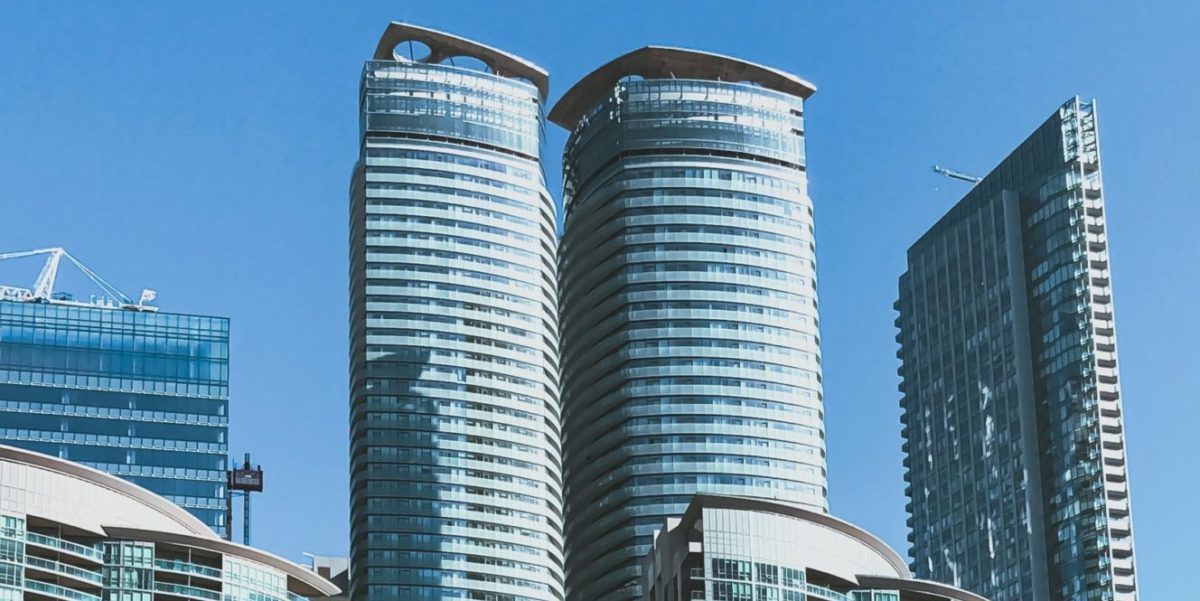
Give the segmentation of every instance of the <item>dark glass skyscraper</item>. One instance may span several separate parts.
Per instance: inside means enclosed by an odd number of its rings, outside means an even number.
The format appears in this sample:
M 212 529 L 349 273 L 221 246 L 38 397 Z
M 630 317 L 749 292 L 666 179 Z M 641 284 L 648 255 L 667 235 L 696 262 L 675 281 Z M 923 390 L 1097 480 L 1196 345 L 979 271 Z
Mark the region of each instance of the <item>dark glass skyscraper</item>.
M 816 88 L 791 74 L 720 55 L 649 46 L 616 59 L 578 82 L 553 109 L 549 119 L 571 131 L 564 158 L 566 218 L 560 258 L 568 595 L 579 601 L 640 599 L 642 561 L 665 517 L 683 515 L 693 495 L 699 492 L 779 500 L 824 512 L 827 504 L 813 216 L 805 172 L 803 104 Z
M 897 302 L 901 385 L 913 565 L 916 576 L 955 584 L 998 601 L 1131 601 L 1137 598 L 1130 504 L 1095 104 L 1074 98 L 1059 109 L 910 248 Z
M 559 601 L 563 598 L 556 280 L 556 208 L 545 187 L 539 156 L 546 72 L 512 55 L 455 36 L 395 22 L 386 31 L 362 75 L 360 156 L 352 181 L 350 198 L 351 296 L 351 598 L 357 601 L 468 599 L 506 601 Z
M 0 442 L 78 462 L 130 480 L 184 507 L 218 532 L 224 532 L 227 458 L 229 321 L 225 318 L 128 310 L 117 307 L 0 300 Z

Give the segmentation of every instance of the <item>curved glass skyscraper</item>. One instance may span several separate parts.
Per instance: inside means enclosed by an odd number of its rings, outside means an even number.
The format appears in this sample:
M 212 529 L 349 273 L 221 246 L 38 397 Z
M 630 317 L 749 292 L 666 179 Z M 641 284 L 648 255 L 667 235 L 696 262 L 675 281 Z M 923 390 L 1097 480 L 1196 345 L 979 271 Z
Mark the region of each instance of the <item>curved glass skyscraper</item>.
M 565 153 L 565 230 L 560 254 L 565 475 L 568 591 L 578 601 L 639 599 L 641 563 L 665 517 L 682 515 L 695 492 L 772 499 L 827 511 L 813 216 L 806 189 L 803 102 L 816 88 L 795 76 L 728 57 L 671 48 L 647 47 L 614 60 L 578 82 L 551 111 L 550 120 L 572 131 Z
M 461 38 L 394 22 L 384 34 L 373 60 L 366 63 L 361 86 L 361 153 L 351 187 L 351 370 L 352 598 L 358 601 L 467 599 L 521 601 L 563 599 L 556 300 L 556 213 L 544 183 L 539 157 L 546 72 L 516 57 Z

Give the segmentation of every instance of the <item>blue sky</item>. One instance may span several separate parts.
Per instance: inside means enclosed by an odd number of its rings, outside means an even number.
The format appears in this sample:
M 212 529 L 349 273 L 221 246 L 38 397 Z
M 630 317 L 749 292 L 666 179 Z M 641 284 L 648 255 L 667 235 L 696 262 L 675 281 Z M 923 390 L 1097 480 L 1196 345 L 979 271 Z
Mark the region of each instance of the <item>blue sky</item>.
M 1142 598 L 1184 598 L 1196 536 L 1200 410 L 1195 394 L 1200 330 L 1197 314 L 1200 214 L 1197 196 L 1200 76 L 1200 6 L 1187 2 L 1101 3 L 1071 2 L 659 2 L 612 0 L 604 2 L 504 2 L 4 3 L 0 18 L 0 251 L 63 245 L 129 294 L 152 286 L 165 310 L 226 315 L 232 319 L 231 453 L 250 451 L 266 470 L 267 491 L 256 499 L 254 544 L 298 560 L 302 551 L 345 553 L 348 547 L 347 402 L 347 184 L 356 149 L 359 70 L 389 20 L 404 20 L 457 33 L 525 56 L 551 71 L 552 101 L 589 70 L 624 52 L 648 44 L 687 46 L 734 55 L 798 73 L 820 88 L 806 107 L 810 182 L 816 208 L 832 509 L 906 551 L 892 302 L 907 246 L 966 191 L 966 185 L 931 174 L 934 162 L 984 174 L 1065 100 L 1076 94 L 1098 98 Z M 550 125 L 545 157 L 552 190 L 556 191 L 563 132 Z M 0 281 L 34 278 L 38 265 L 0 266 Z

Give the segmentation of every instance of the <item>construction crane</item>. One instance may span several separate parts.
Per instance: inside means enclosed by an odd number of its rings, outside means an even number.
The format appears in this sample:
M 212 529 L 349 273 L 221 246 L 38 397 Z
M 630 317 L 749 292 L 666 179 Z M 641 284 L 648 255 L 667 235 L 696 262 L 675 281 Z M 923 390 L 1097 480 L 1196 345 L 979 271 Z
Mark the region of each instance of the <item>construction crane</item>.
M 156 299 L 156 291 L 144 288 L 141 295 L 136 303 L 114 286 L 105 280 L 61 247 L 53 247 L 18 252 L 0 253 L 0 260 L 17 259 L 42 255 L 48 255 L 46 261 L 34 284 L 32 289 L 0 284 L 0 300 L 88 307 L 117 308 L 136 311 L 157 312 L 159 308 L 146 304 Z M 102 290 L 105 296 L 86 302 L 75 301 L 70 295 L 53 292 L 60 264 L 64 257 Z
M 975 184 L 981 181 L 983 178 L 940 166 L 941 165 L 934 165 L 933 170 L 934 172 L 950 178 L 968 182 Z

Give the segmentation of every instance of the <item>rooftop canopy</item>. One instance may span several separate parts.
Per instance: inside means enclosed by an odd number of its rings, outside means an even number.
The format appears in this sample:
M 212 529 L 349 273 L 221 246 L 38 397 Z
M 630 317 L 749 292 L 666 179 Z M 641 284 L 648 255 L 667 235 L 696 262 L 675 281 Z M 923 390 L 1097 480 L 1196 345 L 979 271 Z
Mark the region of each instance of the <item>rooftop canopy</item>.
M 694 50 L 657 46 L 647 46 L 619 57 L 595 70 L 577 83 L 558 101 L 549 114 L 549 120 L 567 129 L 572 129 L 588 109 L 602 101 L 617 82 L 628 76 L 639 76 L 646 79 L 692 79 L 735 82 L 752 82 L 766 88 L 806 99 L 816 91 L 815 85 L 790 73 L 727 56 Z
M 549 89 L 548 73 L 540 67 L 515 55 L 482 44 L 471 40 L 435 30 L 404 23 L 391 22 L 381 38 L 374 54 L 374 60 L 385 61 L 398 60 L 394 53 L 395 47 L 406 42 L 418 42 L 426 45 L 431 53 L 425 57 L 414 57 L 415 63 L 438 64 L 448 59 L 463 56 L 481 60 L 496 75 L 527 80 L 536 87 L 542 100 L 547 97 Z

